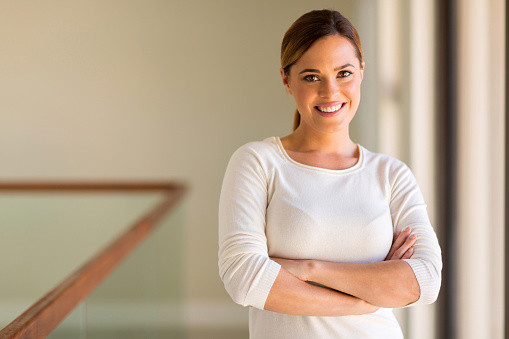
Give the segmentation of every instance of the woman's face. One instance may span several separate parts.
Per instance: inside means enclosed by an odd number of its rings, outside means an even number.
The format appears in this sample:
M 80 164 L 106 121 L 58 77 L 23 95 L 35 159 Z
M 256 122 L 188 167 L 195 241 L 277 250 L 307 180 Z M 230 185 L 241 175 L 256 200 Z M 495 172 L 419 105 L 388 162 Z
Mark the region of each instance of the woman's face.
M 356 50 L 348 39 L 338 35 L 331 35 L 316 41 L 300 58 L 291 68 L 287 77 L 281 68 L 283 82 L 289 93 L 294 96 L 296 104 L 301 116 L 301 128 L 311 128 L 320 133 L 337 133 L 342 131 L 348 133 L 348 126 L 358 107 L 360 99 L 360 87 L 363 76 L 364 63 L 361 64 L 356 55 Z

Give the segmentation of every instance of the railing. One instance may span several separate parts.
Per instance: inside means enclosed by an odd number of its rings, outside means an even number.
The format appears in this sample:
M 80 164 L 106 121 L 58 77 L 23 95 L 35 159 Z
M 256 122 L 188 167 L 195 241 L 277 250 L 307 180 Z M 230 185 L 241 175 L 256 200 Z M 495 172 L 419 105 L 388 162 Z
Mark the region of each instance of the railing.
M 174 207 L 186 191 L 184 185 L 164 182 L 158 183 L 99 183 L 0 183 L 0 193 L 67 192 L 124 192 L 128 193 L 137 192 L 160 192 L 164 194 L 164 199 L 112 242 L 105 249 L 98 253 L 30 307 L 2 330 L 0 332 L 0 339 L 15 338 L 43 338 L 49 335 L 62 321 L 83 300 L 153 231 L 164 216 Z

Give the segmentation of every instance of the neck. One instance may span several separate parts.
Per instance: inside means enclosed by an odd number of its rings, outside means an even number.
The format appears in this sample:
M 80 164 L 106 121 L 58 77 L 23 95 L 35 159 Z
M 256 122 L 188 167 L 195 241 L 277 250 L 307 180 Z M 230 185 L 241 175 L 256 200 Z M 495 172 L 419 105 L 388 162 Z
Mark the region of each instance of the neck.
M 343 155 L 351 155 L 357 151 L 357 146 L 350 138 L 348 128 L 334 133 L 322 133 L 306 127 L 304 125 L 300 125 L 292 134 L 284 138 L 289 149 L 293 151 L 304 152 L 316 152 Z

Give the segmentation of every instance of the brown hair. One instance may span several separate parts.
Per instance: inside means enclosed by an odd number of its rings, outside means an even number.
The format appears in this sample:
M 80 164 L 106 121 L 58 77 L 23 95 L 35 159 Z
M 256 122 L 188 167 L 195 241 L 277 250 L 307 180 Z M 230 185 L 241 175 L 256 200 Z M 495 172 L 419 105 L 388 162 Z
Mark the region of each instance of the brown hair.
M 357 31 L 350 21 L 336 11 L 323 9 L 325 10 L 314 10 L 303 15 L 294 22 L 286 32 L 283 39 L 281 47 L 281 65 L 286 76 L 289 75 L 290 69 L 309 48 L 318 40 L 330 35 L 338 35 L 347 38 L 352 44 L 356 51 L 357 57 L 362 64 L 363 57 L 360 39 Z M 295 114 L 293 131 L 300 125 L 300 115 L 297 109 Z

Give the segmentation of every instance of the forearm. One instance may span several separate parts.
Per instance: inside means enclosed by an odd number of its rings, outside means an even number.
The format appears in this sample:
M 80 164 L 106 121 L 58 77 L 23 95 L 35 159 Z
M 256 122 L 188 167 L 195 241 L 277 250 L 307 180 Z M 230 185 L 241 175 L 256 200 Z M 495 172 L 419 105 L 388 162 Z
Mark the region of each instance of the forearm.
M 363 314 L 375 312 L 378 308 L 360 299 L 337 291 L 309 284 L 297 278 L 282 267 L 267 298 L 264 309 L 267 310 L 280 313 L 305 316 L 338 316 Z
M 392 260 L 379 262 L 363 264 L 349 264 L 319 261 L 310 261 L 308 275 L 307 273 L 306 280 L 312 281 L 351 295 L 366 301 L 371 304 L 381 307 L 385 307 L 392 308 L 405 306 L 418 300 L 420 295 L 420 289 L 416 278 L 411 267 L 404 260 Z

